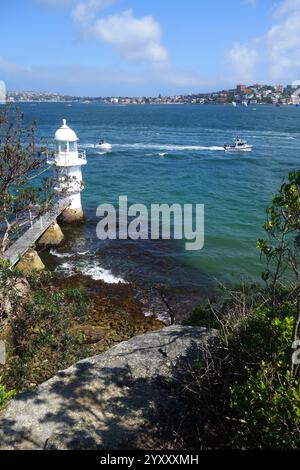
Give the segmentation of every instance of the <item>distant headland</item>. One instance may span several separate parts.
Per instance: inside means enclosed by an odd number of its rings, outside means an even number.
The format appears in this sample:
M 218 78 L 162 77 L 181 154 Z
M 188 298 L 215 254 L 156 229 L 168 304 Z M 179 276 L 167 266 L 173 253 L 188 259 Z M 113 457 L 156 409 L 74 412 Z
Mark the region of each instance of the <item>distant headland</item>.
M 98 103 L 116 105 L 128 105 L 132 104 L 136 105 L 149 104 L 225 104 L 237 103 L 258 104 L 295 105 L 300 103 L 300 81 L 296 81 L 291 85 L 276 85 L 278 86 L 255 84 L 249 86 L 242 84 L 236 85 L 237 88 L 206 93 L 199 93 L 183 94 L 171 96 L 163 96 L 160 94 L 155 97 L 137 96 L 139 97 L 121 96 L 97 97 L 64 95 L 59 93 L 28 91 L 7 91 L 7 102 L 73 102 Z

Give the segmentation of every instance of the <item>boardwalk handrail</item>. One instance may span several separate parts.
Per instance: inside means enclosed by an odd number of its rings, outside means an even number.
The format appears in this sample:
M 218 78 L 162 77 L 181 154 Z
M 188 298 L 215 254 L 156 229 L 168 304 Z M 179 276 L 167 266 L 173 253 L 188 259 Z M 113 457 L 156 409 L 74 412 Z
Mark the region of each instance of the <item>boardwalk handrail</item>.
M 14 266 L 26 252 L 41 236 L 63 211 L 65 209 L 69 206 L 70 202 L 68 198 L 62 199 L 50 210 L 36 219 L 36 220 L 27 231 L 12 244 L 3 254 L 3 258 L 9 261 L 12 267 Z

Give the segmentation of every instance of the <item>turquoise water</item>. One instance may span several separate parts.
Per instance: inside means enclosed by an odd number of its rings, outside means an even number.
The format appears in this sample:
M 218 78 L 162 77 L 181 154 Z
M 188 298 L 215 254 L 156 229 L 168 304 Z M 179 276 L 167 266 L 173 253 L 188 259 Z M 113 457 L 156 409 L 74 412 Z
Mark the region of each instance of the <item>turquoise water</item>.
M 217 106 L 106 106 L 102 105 L 41 103 L 36 105 L 22 104 L 27 119 L 37 119 L 40 136 L 51 138 L 65 117 L 80 139 L 80 147 L 87 151 L 88 164 L 83 168 L 86 187 L 82 194 L 83 204 L 90 220 L 86 227 L 73 232 L 73 240 L 67 248 L 74 251 L 88 252 L 89 258 L 78 264 L 88 266 L 97 259 L 97 268 L 106 270 L 127 280 L 142 278 L 149 282 L 163 281 L 172 285 L 192 286 L 209 284 L 212 279 L 237 281 L 243 278 L 258 280 L 262 268 L 255 243 L 262 233 L 261 226 L 264 221 L 266 208 L 285 175 L 299 166 L 300 124 L 300 110 L 292 107 L 277 108 L 270 106 L 245 107 Z M 128 195 L 128 203 L 205 203 L 205 247 L 199 252 L 185 252 L 183 244 L 175 241 L 100 242 L 96 237 L 96 207 L 102 202 L 117 203 L 119 195 Z M 238 134 L 255 146 L 252 153 L 228 154 L 219 149 L 226 142 L 231 142 Z M 102 153 L 94 149 L 93 145 L 101 136 L 114 145 L 110 153 Z M 67 269 L 69 262 L 64 260 Z

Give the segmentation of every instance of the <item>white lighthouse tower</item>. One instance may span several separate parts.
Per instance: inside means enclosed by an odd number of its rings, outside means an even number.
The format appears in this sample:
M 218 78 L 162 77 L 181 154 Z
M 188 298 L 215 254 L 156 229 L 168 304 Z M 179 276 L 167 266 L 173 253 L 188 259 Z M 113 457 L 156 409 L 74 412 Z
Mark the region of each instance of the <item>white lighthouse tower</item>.
M 64 222 L 81 222 L 84 218 L 81 202 L 81 192 L 84 188 L 82 176 L 81 166 L 87 164 L 85 151 L 78 152 L 78 139 L 76 134 L 66 123 L 66 119 L 63 119 L 63 125 L 56 131 L 55 136 L 56 149 L 55 156 L 55 165 L 60 169 L 60 190 L 66 192 L 66 196 L 69 200 L 70 204 L 63 212 L 60 219 Z

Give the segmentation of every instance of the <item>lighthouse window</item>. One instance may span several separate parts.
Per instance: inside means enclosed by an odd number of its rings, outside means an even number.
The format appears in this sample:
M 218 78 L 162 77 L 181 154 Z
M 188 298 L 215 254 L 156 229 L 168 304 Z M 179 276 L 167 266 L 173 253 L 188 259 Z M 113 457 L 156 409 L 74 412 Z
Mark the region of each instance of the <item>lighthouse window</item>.
M 70 142 L 69 145 L 69 150 L 70 152 L 74 152 L 76 150 L 76 146 L 75 144 L 77 143 L 73 142 Z
M 62 142 L 61 145 L 61 152 L 67 152 L 68 150 L 68 143 L 66 142 Z

